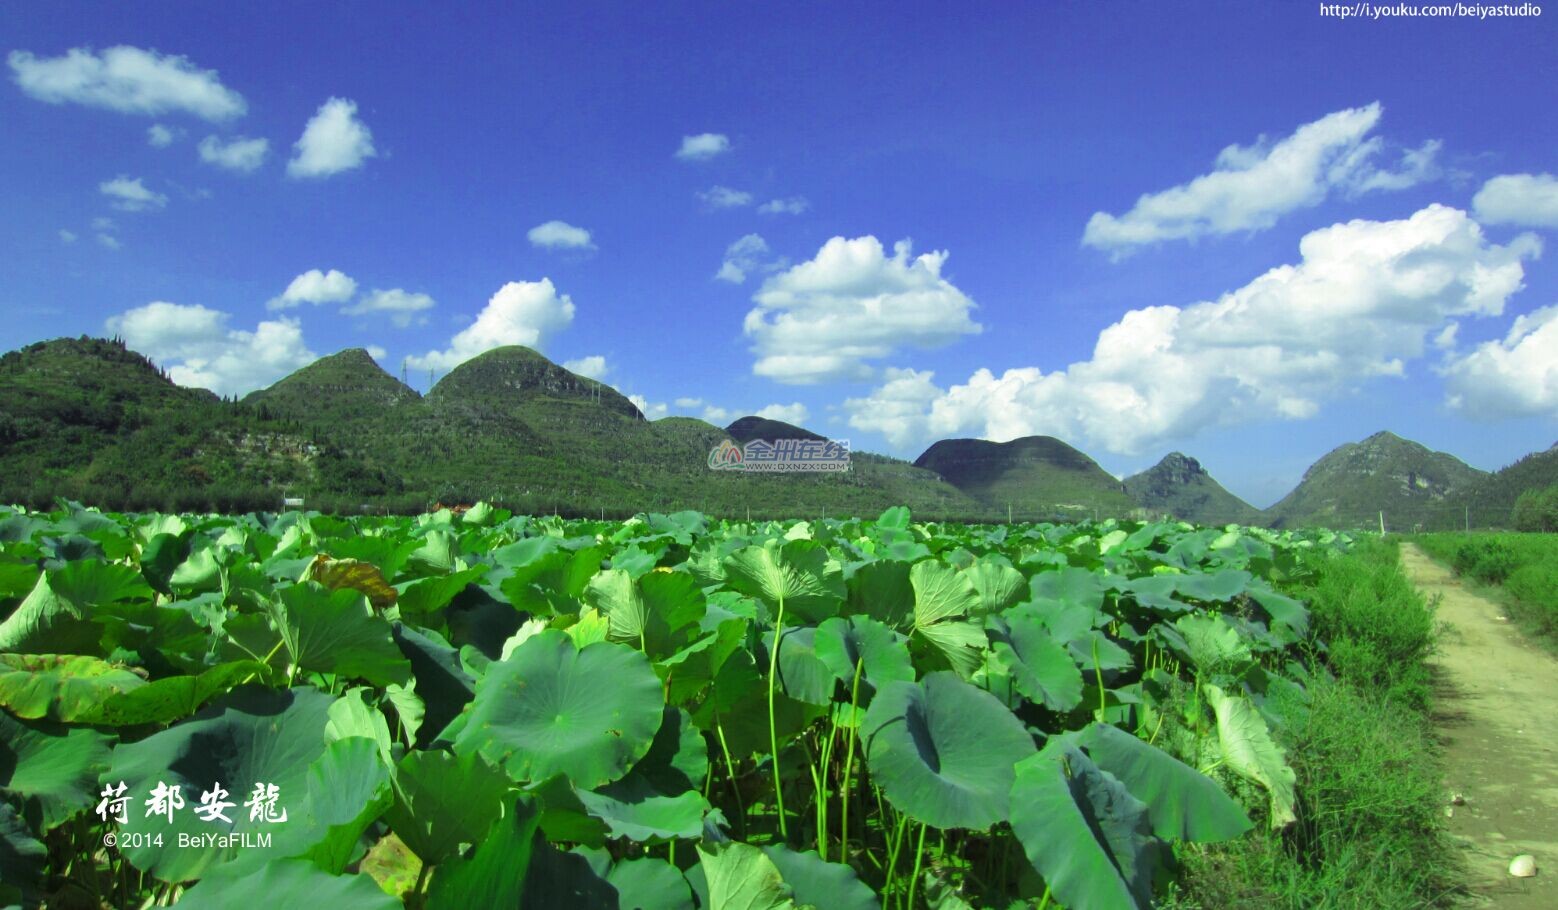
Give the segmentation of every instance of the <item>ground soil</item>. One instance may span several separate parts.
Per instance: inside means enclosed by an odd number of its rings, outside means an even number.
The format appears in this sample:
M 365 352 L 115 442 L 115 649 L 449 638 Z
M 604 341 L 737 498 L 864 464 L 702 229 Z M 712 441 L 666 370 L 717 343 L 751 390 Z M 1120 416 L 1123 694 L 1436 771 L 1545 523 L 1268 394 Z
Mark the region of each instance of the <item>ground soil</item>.
M 1447 794 L 1463 794 L 1466 804 L 1452 807 L 1448 830 L 1464 848 L 1473 900 L 1480 905 L 1517 910 L 1553 910 L 1558 907 L 1558 661 L 1523 638 L 1497 604 L 1466 589 L 1454 575 L 1411 544 L 1402 545 L 1403 568 L 1426 597 L 1438 600 L 1436 617 L 1444 628 L 1438 652 L 1432 657 L 1438 688 L 1434 718 L 1436 733 L 1444 749 Z M 1524 852 L 1536 856 L 1538 875 L 1518 880 L 1507 873 L 1511 858 Z

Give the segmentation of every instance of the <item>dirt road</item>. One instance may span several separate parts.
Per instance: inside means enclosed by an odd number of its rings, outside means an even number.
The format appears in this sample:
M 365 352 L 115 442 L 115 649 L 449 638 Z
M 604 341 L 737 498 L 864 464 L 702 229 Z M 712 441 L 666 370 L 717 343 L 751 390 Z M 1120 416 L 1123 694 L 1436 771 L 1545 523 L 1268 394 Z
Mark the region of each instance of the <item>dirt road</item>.
M 1467 590 L 1450 571 L 1432 561 L 1414 545 L 1402 545 L 1403 568 L 1427 598 L 1440 597 L 1437 619 L 1446 626 L 1434 663 L 1440 683 L 1434 721 L 1445 752 L 1447 790 L 1465 795 L 1466 804 L 1454 807 L 1448 830 L 1465 845 L 1473 893 L 1488 906 L 1518 910 L 1553 910 L 1558 907 L 1558 661 L 1526 642 L 1503 616 L 1500 606 Z M 1510 860 L 1521 853 L 1534 854 L 1539 872 L 1535 878 L 1516 879 L 1507 874 Z

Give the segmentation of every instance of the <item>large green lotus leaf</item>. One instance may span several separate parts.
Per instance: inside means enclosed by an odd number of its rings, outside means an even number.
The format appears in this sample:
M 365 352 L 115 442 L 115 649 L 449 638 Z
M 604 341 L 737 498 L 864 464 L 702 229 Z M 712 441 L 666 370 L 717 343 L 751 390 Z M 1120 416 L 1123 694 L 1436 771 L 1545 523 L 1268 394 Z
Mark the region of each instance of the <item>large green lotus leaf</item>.
M 461 844 L 478 842 L 503 811 L 506 794 L 512 785 L 508 778 L 475 754 L 455 755 L 446 751 L 419 751 L 409 752 L 399 763 L 394 782 L 394 803 L 385 813 L 385 819 L 396 834 L 425 864 L 437 864 L 455 853 Z
M 304 798 L 296 808 L 289 811 L 288 822 L 274 826 L 272 855 L 307 857 L 327 871 L 338 874 L 351 862 L 360 836 L 392 803 L 390 768 L 384 762 L 377 743 L 361 736 L 332 741 L 309 767 Z M 263 851 L 252 850 L 236 858 L 231 865 L 247 868 Z
M 1102 609 L 1107 585 L 1101 577 L 1090 570 L 1072 566 L 1066 566 L 1053 571 L 1040 571 L 1030 578 L 1030 592 L 1035 602 L 1057 602 L 1077 607 L 1090 616 Z
M 1068 645 L 1071 654 L 1079 664 L 1092 670 L 1096 667 L 1105 671 L 1128 669 L 1133 663 L 1130 653 L 1101 630 L 1094 629 L 1071 641 Z
M 303 859 L 276 859 L 249 871 L 217 870 L 193 886 L 175 905 L 183 910 L 227 910 L 234 907 L 327 907 L 331 910 L 402 910 L 402 901 L 387 894 L 367 875 L 333 875 Z
M 1175 576 L 1177 584 L 1177 590 L 1180 595 L 1204 602 L 1226 602 L 1245 592 L 1252 579 L 1251 573 L 1241 570 L 1224 569 L 1213 573 L 1197 572 Z
M 176 568 L 189 557 L 194 534 L 192 530 L 154 533 L 142 549 L 139 562 L 143 576 L 155 590 L 170 597 L 173 592 L 168 582 Z
M 382 685 L 405 682 L 411 677 L 411 667 L 394 642 L 390 625 L 373 611 L 365 597 L 353 588 L 331 591 L 314 582 L 303 582 L 280 591 L 280 599 L 284 609 L 277 613 L 281 634 L 294 664 L 302 668 Z
M 1247 593 L 1269 616 L 1273 630 L 1277 632 L 1280 627 L 1286 627 L 1288 634 L 1283 636 L 1286 641 L 1295 642 L 1307 637 L 1309 629 L 1309 614 L 1303 603 L 1272 590 L 1269 585 L 1262 582 L 1252 582 L 1248 587 Z
M 410 553 L 406 559 L 405 570 L 417 575 L 443 575 L 455 570 L 455 562 L 459 555 L 459 539 L 449 530 L 431 530 L 424 535 L 422 545 Z
M 108 765 L 112 738 L 86 728 L 70 728 L 48 721 L 21 721 L 0 710 L 0 790 L 15 794 L 23 799 L 24 814 L 35 829 L 48 831 L 80 811 L 89 809 L 95 804 L 97 793 L 95 787 L 98 776 Z
M 663 795 L 644 788 L 634 787 L 627 781 L 620 781 L 597 791 L 578 790 L 578 798 L 590 815 L 605 823 L 611 836 L 644 843 L 675 839 L 696 839 L 702 837 L 704 816 L 709 810 L 709 805 L 698 790 L 684 791 L 674 795 Z
M 1021 694 L 1034 703 L 1062 712 L 1070 711 L 1081 702 L 1083 683 L 1081 672 L 1070 650 L 1052 637 L 1047 629 L 1030 608 L 1019 608 L 1007 612 L 1004 617 L 1008 632 L 1005 640 L 997 640 L 993 648 L 997 660 L 1010 676 L 1013 684 Z
M 386 767 L 394 766 L 395 761 L 392 755 L 392 742 L 387 720 L 376 704 L 373 691 L 366 687 L 356 687 L 348 690 L 330 706 L 325 732 L 326 743 L 330 743 L 347 738 L 360 737 L 371 740 L 378 746 L 381 758 Z
M 837 613 L 847 592 L 841 571 L 823 546 L 813 541 L 798 540 L 785 543 L 771 539 L 761 545 L 749 546 L 725 558 L 724 563 L 728 584 L 732 589 L 762 601 L 774 613 L 782 605 L 788 615 L 816 623 Z
M 910 581 L 910 562 L 882 559 L 860 565 L 848 579 L 849 611 L 854 614 L 863 614 L 894 628 L 906 627 L 914 606 L 914 589 Z
M 620 910 L 694 910 L 692 891 L 685 877 L 676 867 L 661 859 L 647 857 L 636 859 L 624 859 L 612 864 L 607 873 L 607 880 L 618 892 Z
M 212 698 L 246 682 L 271 680 L 276 674 L 270 666 L 254 661 L 235 661 L 220 664 L 195 676 L 183 675 L 159 679 L 105 698 L 79 715 L 78 719 L 87 723 L 112 726 L 127 726 L 147 724 L 167 724 L 191 715 Z
M 0 705 L 19 717 L 33 719 L 46 717 L 62 721 L 77 721 L 90 713 L 100 701 L 145 685 L 145 680 L 135 674 L 94 657 L 70 655 L 42 655 L 0 654 Z
M 1271 827 L 1280 828 L 1295 821 L 1295 773 L 1287 761 L 1284 751 L 1273 739 L 1268 724 L 1247 698 L 1241 695 L 1228 695 L 1215 685 L 1206 685 L 1203 690 L 1216 715 L 1219 741 L 1223 763 L 1239 774 L 1259 784 L 1270 793 Z
M 281 824 L 252 819 L 243 807 L 259 783 L 278 787 L 277 812 L 288 810 L 288 817 L 304 812 L 310 766 L 324 751 L 331 696 L 307 687 L 278 691 L 249 688 L 234 690 L 183 722 L 135 743 L 121 744 L 113 751 L 112 764 L 101 780 L 107 785 L 127 784 L 126 796 L 132 797 L 126 823 L 119 827 L 126 833 L 163 834 L 163 844 L 121 848 L 133 865 L 166 881 L 185 881 L 203 877 L 209 871 L 242 855 L 241 846 L 220 847 L 214 844 L 181 848 L 177 844 L 177 835 L 276 834 Z M 150 794 L 159 782 L 178 787 L 187 807 L 167 817 L 147 815 Z M 230 822 L 203 820 L 193 813 L 202 796 L 216 785 L 228 792 Z
M 1011 793 L 1011 825 L 1029 860 L 1059 902 L 1071 908 L 1147 908 L 1151 902 L 1151 875 L 1157 860 L 1157 843 L 1150 837 L 1146 805 L 1132 796 L 1122 784 L 1069 744 L 1059 743 L 1019 763 Z
M 983 629 L 966 618 L 981 605 L 980 597 L 966 573 L 935 561 L 923 561 L 914 565 L 910 572 L 910 581 L 915 593 L 914 616 L 914 631 L 929 641 L 953 669 L 964 679 L 969 678 L 982 663 L 987 642 Z
M 609 635 L 612 640 L 637 643 L 646 635 L 649 619 L 642 595 L 632 575 L 620 567 L 600 570 L 588 583 L 583 593 L 583 602 L 599 611 L 609 620 Z
M 690 789 L 700 789 L 704 784 L 709 764 L 707 743 L 687 712 L 678 708 L 666 707 L 663 719 L 645 756 L 634 765 L 630 775 L 644 780 L 652 787 L 662 793 L 673 794 Z
M 707 849 L 699 845 L 700 864 L 707 884 L 706 910 L 797 910 L 793 892 L 772 860 L 757 847 L 737 842 Z
M 584 590 L 583 602 L 597 609 L 609 619 L 611 639 L 632 644 L 642 644 L 647 653 L 657 658 L 669 657 L 685 644 L 693 627 L 703 616 L 707 609 L 705 596 L 690 574 L 679 572 L 649 572 L 637 578 L 621 567 L 598 572 Z
M 815 628 L 803 627 L 787 627 L 779 641 L 778 666 L 779 681 L 785 694 L 799 701 L 815 705 L 826 705 L 831 702 L 836 680 L 828 665 L 815 652 Z M 773 647 L 773 632 L 763 635 L 765 649 Z
M 1172 626 L 1180 635 L 1188 651 L 1185 655 L 1197 669 L 1208 671 L 1230 664 L 1244 665 L 1253 659 L 1250 643 L 1220 614 L 1208 615 L 1199 614 L 1182 616 L 1176 619 Z
M 492 664 L 478 685 L 466 723 L 455 742 L 457 752 L 477 752 L 504 769 L 515 781 L 539 781 L 561 772 L 580 787 L 591 789 L 618 779 L 646 753 L 661 722 L 663 703 L 660 683 L 644 654 L 623 645 L 604 641 L 578 650 L 567 634 L 550 629 L 529 638 L 506 659 Z
M 30 593 L 9 617 L 0 623 L 0 651 L 20 653 L 58 653 L 89 654 L 98 652 L 101 630 L 92 620 L 97 607 L 124 600 L 149 599 L 155 594 L 134 568 L 114 563 L 84 560 L 46 571 L 38 580 Z
M 452 857 L 439 866 L 433 877 L 426 904 L 427 910 L 470 910 L 474 908 L 510 908 L 523 906 L 522 897 L 535 846 L 546 842 L 537 838 L 538 813 L 528 800 L 522 798 L 505 808 L 504 815 L 494 824 L 468 857 Z
M 474 697 L 475 681 L 461 664 L 458 651 L 433 632 L 397 622 L 393 627 L 394 640 L 403 655 L 409 660 L 416 683 L 416 690 L 426 709 L 416 745 L 423 748 L 440 734 L 461 712 Z
M 860 677 L 876 688 L 893 681 L 913 681 L 915 674 L 905 637 L 883 623 L 864 615 L 857 615 L 848 618 L 836 617 L 826 620 L 816 629 L 814 646 L 817 655 L 828 667 L 837 679 L 851 687 L 858 669 Z
M 444 608 L 470 584 L 474 583 L 487 573 L 489 566 L 478 565 L 473 567 L 444 575 L 432 576 L 396 586 L 398 593 L 396 605 L 402 619 L 425 624 L 428 618 Z
M 881 687 L 867 712 L 862 729 L 872 776 L 896 807 L 921 822 L 940 828 L 985 829 L 1006 819 L 1014 764 L 1034 752 L 1034 743 L 1022 724 L 998 699 L 948 672 L 931 673 L 918 683 L 893 682 Z
M 9 803 L 0 800 L 0 902 L 8 906 L 13 902 L 33 906 L 40 903 L 36 890 L 43 877 L 48 852 L 44 844 L 34 838 L 23 819 Z M 5 892 L 7 888 L 13 889 L 10 895 Z
M 1242 808 L 1210 778 L 1154 746 L 1127 732 L 1111 725 L 1096 723 L 1081 731 L 1077 739 L 1094 763 L 1124 784 L 1131 794 L 1146 804 L 1154 833 L 1164 840 L 1178 839 L 1201 842 L 1230 840 L 1249 830 L 1252 825 Z
M 1018 603 L 1026 598 L 1029 589 L 1027 579 L 1021 573 L 1004 562 L 992 557 L 986 556 L 964 571 L 979 594 L 980 603 L 975 612 L 979 614 L 998 613 Z
M 860 881 L 852 868 L 846 865 L 824 861 L 815 851 L 797 852 L 781 844 L 762 847 L 763 852 L 774 864 L 787 884 L 791 887 L 796 901 L 801 905 L 832 910 L 876 910 L 881 902 L 871 889 Z
M 546 553 L 526 563 L 514 566 L 510 575 L 501 582 L 501 592 L 516 609 L 543 616 L 558 614 L 576 614 L 579 609 L 579 599 L 591 578 L 601 569 L 601 564 L 610 552 L 604 547 L 586 547 L 575 551 L 560 550 Z

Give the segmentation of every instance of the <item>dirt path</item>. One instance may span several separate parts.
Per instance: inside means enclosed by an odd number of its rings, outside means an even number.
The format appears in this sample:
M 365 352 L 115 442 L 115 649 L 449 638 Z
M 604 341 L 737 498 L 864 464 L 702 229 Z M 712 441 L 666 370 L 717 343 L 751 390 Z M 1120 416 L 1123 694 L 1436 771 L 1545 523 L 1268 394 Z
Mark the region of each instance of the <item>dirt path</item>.
M 1403 568 L 1427 598 L 1440 597 L 1437 619 L 1447 627 L 1433 661 L 1441 683 L 1434 717 L 1437 733 L 1445 749 L 1446 783 L 1449 792 L 1465 794 L 1466 804 L 1454 807 L 1448 830 L 1465 844 L 1473 892 L 1489 906 L 1519 910 L 1553 910 L 1558 907 L 1558 661 L 1527 643 L 1503 616 L 1500 606 L 1467 590 L 1455 576 L 1411 544 L 1402 545 Z M 1534 854 L 1539 871 L 1535 878 L 1517 879 L 1508 875 L 1509 860 L 1520 853 Z

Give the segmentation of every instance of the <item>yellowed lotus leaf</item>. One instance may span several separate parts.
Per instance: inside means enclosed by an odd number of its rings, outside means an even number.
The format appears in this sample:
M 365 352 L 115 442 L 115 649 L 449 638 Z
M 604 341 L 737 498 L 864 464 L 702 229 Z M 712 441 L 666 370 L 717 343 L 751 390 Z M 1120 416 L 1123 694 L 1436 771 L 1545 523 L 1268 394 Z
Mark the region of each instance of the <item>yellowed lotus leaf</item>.
M 319 554 L 310 565 L 306 577 L 331 589 L 352 588 L 364 594 L 376 610 L 384 610 L 396 603 L 398 593 L 387 581 L 378 567 L 370 563 L 354 559 L 334 559 L 325 554 Z

